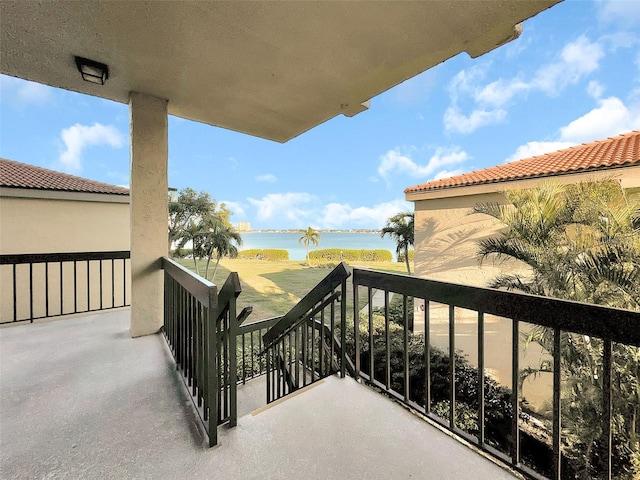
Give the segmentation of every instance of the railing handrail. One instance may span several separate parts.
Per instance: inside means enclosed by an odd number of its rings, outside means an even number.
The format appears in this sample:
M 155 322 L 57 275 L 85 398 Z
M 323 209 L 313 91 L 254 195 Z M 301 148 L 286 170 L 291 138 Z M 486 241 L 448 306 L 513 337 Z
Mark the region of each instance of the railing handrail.
M 483 287 L 477 287 L 377 271 L 353 268 L 353 284 L 381 289 L 422 299 L 427 291 L 430 301 L 446 304 L 508 318 L 546 327 L 557 328 L 567 331 L 633 345 L 640 346 L 640 312 L 516 292 L 512 292 Z M 531 308 L 534 300 L 536 308 Z
M 275 316 L 249 323 L 240 325 L 237 332 L 239 336 L 248 333 L 262 329 L 266 327 L 270 327 L 276 324 L 283 316 Z
M 6 254 L 0 255 L 0 265 L 22 264 L 29 263 L 47 263 L 77 261 L 98 260 L 125 259 L 130 258 L 130 251 L 101 251 L 97 252 L 73 252 L 51 253 Z
M 194 273 L 185 267 L 171 259 L 162 256 L 162 268 L 168 273 L 177 281 L 192 295 L 201 303 L 205 305 L 209 305 L 210 293 L 212 287 L 215 291 L 216 285 Z
M 230 272 L 224 284 L 218 294 L 217 310 L 214 318 L 218 321 L 224 314 L 228 308 L 230 301 L 238 298 L 242 290 L 238 274 L 237 272 Z M 235 317 L 232 321 L 236 321 Z
M 342 262 L 326 276 L 285 315 L 262 337 L 266 348 L 268 347 L 296 324 L 312 309 L 345 280 L 352 274 L 344 261 Z

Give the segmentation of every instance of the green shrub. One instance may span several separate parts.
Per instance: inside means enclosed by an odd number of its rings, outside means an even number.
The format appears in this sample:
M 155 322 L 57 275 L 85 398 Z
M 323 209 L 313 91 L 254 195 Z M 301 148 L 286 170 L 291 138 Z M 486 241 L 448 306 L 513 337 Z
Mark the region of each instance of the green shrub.
M 242 259 L 254 259 L 258 260 L 279 261 L 284 261 L 289 260 L 289 254 L 287 250 L 281 249 L 248 249 L 239 252 L 237 258 Z
M 315 250 L 310 252 L 309 255 L 311 261 L 322 263 L 348 261 L 346 262 L 368 261 L 366 262 L 385 261 L 392 261 L 392 255 L 390 251 L 382 249 L 369 250 L 365 249 L 345 249 L 334 248 L 330 249 Z
M 415 252 L 412 248 L 408 253 L 409 253 L 409 261 L 412 262 L 414 261 L 414 256 Z M 397 262 L 405 262 L 405 257 L 404 253 L 402 253 L 397 256 Z

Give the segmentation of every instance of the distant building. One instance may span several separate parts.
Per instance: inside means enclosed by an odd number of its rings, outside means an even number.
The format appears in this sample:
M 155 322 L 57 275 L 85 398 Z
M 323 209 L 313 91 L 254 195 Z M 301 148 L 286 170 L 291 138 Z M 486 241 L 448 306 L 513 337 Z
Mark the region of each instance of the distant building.
M 240 232 L 247 232 L 251 231 L 251 224 L 248 222 L 238 222 L 237 225 L 237 230 Z

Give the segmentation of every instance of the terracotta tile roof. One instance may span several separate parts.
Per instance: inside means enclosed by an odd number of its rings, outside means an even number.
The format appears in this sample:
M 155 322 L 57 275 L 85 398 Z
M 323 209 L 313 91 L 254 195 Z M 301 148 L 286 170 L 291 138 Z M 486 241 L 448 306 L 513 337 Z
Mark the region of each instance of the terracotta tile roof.
M 0 159 L 0 186 L 5 187 L 76 192 L 106 194 L 129 195 L 128 189 L 58 172 L 39 167 L 4 159 Z
M 405 193 L 414 193 L 483 184 L 496 183 L 529 178 L 544 177 L 573 173 L 578 173 L 608 169 L 634 165 L 640 165 L 640 131 L 633 131 L 622 135 L 569 148 L 484 169 L 429 182 L 405 189 Z

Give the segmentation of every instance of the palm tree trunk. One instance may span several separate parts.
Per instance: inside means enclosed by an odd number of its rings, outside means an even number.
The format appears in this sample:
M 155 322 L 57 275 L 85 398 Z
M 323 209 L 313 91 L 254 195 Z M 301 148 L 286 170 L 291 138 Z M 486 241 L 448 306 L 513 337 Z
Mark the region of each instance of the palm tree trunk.
M 198 267 L 195 253 L 192 252 L 193 259 L 194 263 L 194 269 L 196 274 L 199 275 L 199 269 Z
M 306 247 L 306 254 L 308 266 L 311 266 L 310 262 L 309 251 L 309 246 L 307 242 Z
M 208 279 L 208 272 L 211 259 L 211 255 L 210 254 L 207 258 L 206 266 L 205 271 L 205 278 Z
M 216 260 L 216 263 L 214 269 L 213 275 L 211 281 L 213 282 L 215 278 L 217 271 L 220 259 L 220 256 L 218 256 Z
M 407 269 L 409 275 L 411 274 L 408 251 L 409 246 L 406 246 L 405 249 L 405 261 Z

